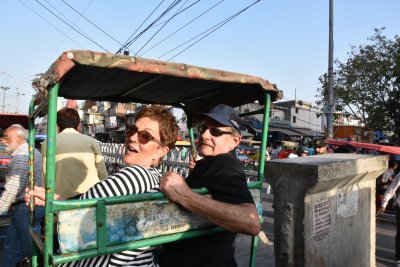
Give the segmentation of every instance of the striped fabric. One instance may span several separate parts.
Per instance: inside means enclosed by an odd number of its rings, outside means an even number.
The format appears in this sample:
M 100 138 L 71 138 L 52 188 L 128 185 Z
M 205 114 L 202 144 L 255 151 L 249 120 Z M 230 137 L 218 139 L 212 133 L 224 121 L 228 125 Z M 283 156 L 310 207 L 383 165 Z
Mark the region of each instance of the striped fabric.
M 110 176 L 106 179 L 98 183 L 81 196 L 81 199 L 85 199 L 136 194 L 148 192 L 154 192 L 158 191 L 161 174 L 160 171 L 154 168 L 146 168 L 136 165 L 127 167 L 116 173 Z M 67 267 L 101 267 L 105 266 L 109 267 L 130 266 L 140 266 L 145 267 L 159 266 L 154 263 L 153 250 L 152 246 L 132 251 L 124 251 L 117 253 L 97 257 L 74 262 L 66 263 L 58 266 Z

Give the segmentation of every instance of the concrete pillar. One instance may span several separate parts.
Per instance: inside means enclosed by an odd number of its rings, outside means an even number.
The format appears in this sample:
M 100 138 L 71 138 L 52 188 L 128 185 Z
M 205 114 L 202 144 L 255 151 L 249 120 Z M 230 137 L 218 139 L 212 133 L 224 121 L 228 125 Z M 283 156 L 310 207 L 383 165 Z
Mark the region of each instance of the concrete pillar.
M 290 159 L 274 160 L 266 162 L 265 175 L 267 182 L 272 186 L 274 197 L 274 230 L 275 262 L 276 266 L 319 266 L 375 266 L 375 179 L 387 169 L 387 157 L 353 154 L 327 154 L 318 156 L 302 157 Z

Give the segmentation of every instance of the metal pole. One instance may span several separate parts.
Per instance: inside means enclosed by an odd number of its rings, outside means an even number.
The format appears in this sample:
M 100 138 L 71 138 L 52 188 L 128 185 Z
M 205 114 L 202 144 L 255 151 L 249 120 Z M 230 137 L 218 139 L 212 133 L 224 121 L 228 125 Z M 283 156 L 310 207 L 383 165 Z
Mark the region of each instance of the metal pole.
M 333 94 L 333 46 L 334 48 L 333 41 L 333 0 L 330 0 L 329 3 L 329 51 L 328 74 L 328 104 L 326 113 L 327 119 L 327 138 L 332 140 L 333 136 L 333 109 L 334 105 Z
M 0 89 L 4 90 L 3 91 L 3 114 L 5 111 L 5 91 L 11 89 L 8 87 L 0 86 Z

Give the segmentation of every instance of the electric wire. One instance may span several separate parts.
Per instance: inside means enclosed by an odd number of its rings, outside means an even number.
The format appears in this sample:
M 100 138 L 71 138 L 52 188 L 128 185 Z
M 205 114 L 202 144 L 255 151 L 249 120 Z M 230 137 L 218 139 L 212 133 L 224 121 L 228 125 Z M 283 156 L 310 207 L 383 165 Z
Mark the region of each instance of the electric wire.
M 174 15 L 174 16 L 177 15 L 181 14 L 182 13 L 188 9 L 189 8 L 201 1 L 202 0 L 197 0 L 197 1 L 193 3 L 189 6 L 186 8 L 182 10 L 181 10 Z M 153 27 L 156 27 L 166 22 L 167 21 L 161 21 L 157 24 L 154 24 Z
M 171 50 L 170 50 L 159 57 L 160 58 L 181 47 L 191 41 L 206 33 L 208 33 L 207 34 L 185 48 L 184 49 L 168 59 L 167 61 L 169 61 L 173 59 L 187 50 L 193 46 L 197 43 L 205 38 L 211 34 L 239 15 L 257 3 L 261 1 L 262 0 L 257 0 L 245 8 L 217 24 L 206 30 L 194 37 L 180 45 Z
M 129 47 L 140 37 L 152 27 L 157 22 L 163 17 L 170 11 L 172 10 L 172 8 L 176 6 L 181 0 L 175 0 L 161 15 L 148 26 L 140 33 L 130 41 L 127 43 L 125 47 Z
M 218 5 L 222 3 L 225 0 L 222 0 L 220 1 L 193 19 L 188 22 L 184 25 L 157 43 L 145 51 L 139 56 L 141 56 L 150 51 L 154 48 L 168 39 L 187 26 L 213 9 Z M 199 2 L 198 0 L 197 2 L 196 2 L 187 8 L 185 10 L 192 6 L 193 5 Z
M 61 0 L 62 2 L 74 11 L 81 17 L 88 22 L 93 26 L 99 30 L 113 40 L 117 43 L 122 46 L 123 44 L 116 39 L 112 36 L 99 27 L 97 25 L 87 18 L 81 13 L 65 1 L 63 0 Z
M 34 13 L 42 19 L 48 24 L 58 31 L 66 36 L 65 32 L 64 31 L 60 29 L 45 18 L 37 12 L 31 7 L 26 4 L 26 3 L 21 0 L 18 0 L 18 1 Z M 85 47 L 85 46 L 79 43 L 79 42 L 68 36 L 66 37 L 76 44 L 81 47 Z
M 176 12 L 173 16 L 166 20 L 163 24 L 149 39 L 135 54 L 135 56 L 152 40 L 170 21 L 177 15 L 181 8 L 186 4 L 188 0 L 186 0 L 182 5 Z
M 56 14 L 47 7 L 37 0 L 34 0 L 49 12 L 55 16 L 56 17 L 73 30 L 91 42 L 105 51 L 109 53 L 111 53 L 108 50 L 93 40 L 89 37 L 84 34 L 72 26 Z
M 117 50 L 116 54 L 117 54 L 121 53 L 123 49 L 125 49 L 130 41 L 130 40 L 136 33 L 146 22 L 160 6 L 164 1 L 165 0 L 162 0 L 157 6 L 147 17 L 139 26 L 134 32 L 122 46 Z M 140 37 L 136 37 L 134 38 L 138 38 Z M 140 35 L 142 34 L 141 32 Z
M 65 36 L 64 37 L 60 42 L 58 46 L 54 48 L 54 52 L 52 54 L 53 57 L 59 50 L 59 49 L 64 42 L 70 34 L 72 30 L 73 29 L 69 29 L 67 33 L 63 35 Z M 46 0 L 44 1 L 60 14 L 70 21 L 75 27 L 77 27 L 76 25 L 80 18 L 78 18 L 73 22 L 67 18 L 56 8 Z M 92 1 L 86 6 L 85 11 L 86 11 L 89 6 L 90 6 L 93 1 L 94 0 L 90 0 Z

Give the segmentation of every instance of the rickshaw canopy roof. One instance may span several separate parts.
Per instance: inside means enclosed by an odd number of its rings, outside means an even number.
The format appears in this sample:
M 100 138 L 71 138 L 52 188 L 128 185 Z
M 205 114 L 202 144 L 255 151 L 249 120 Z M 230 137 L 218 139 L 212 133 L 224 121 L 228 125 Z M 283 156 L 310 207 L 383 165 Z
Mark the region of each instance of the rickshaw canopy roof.
M 282 93 L 277 88 L 275 84 L 261 78 L 249 75 L 195 66 L 180 63 L 168 62 L 114 54 L 81 50 L 72 50 L 63 53 L 44 74 L 33 82 L 33 86 L 42 94 L 47 95 L 48 90 L 57 83 L 59 83 L 59 96 L 69 99 L 121 102 L 133 102 L 137 103 L 170 105 L 183 108 L 187 112 L 195 113 L 208 111 L 212 107 L 218 104 L 223 103 L 234 107 L 257 101 L 261 104 L 265 103 L 266 92 L 270 93 L 272 102 L 282 97 Z

